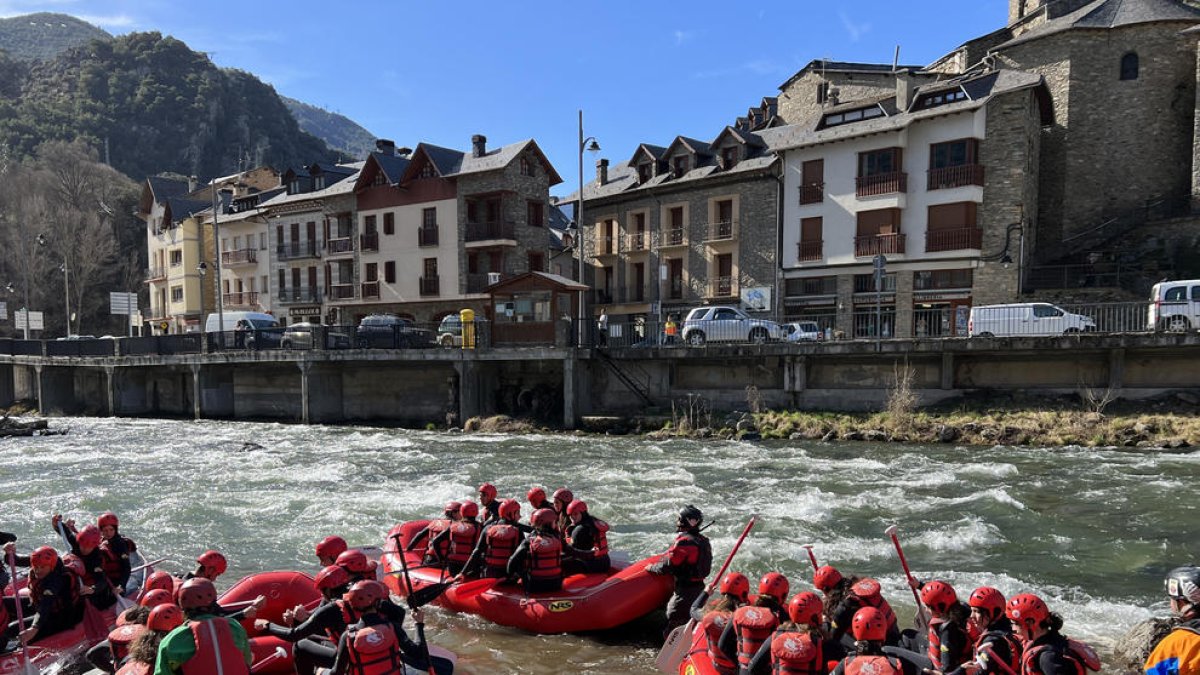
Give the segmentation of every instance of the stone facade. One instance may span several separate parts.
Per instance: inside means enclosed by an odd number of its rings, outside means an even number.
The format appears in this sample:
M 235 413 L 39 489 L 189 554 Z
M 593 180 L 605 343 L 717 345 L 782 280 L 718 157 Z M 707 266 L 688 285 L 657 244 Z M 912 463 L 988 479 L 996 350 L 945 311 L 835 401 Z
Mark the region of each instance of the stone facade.
M 891 96 L 896 93 L 896 74 L 888 70 L 882 72 L 860 71 L 845 69 L 827 69 L 822 71 L 818 62 L 814 62 L 780 86 L 780 94 L 778 98 L 778 115 L 785 124 L 814 127 L 827 108 L 839 104 Z M 914 86 L 933 81 L 937 76 L 921 72 L 913 72 Z M 822 100 L 819 95 L 824 82 L 828 85 L 829 97 Z M 901 67 L 912 71 L 911 67 Z

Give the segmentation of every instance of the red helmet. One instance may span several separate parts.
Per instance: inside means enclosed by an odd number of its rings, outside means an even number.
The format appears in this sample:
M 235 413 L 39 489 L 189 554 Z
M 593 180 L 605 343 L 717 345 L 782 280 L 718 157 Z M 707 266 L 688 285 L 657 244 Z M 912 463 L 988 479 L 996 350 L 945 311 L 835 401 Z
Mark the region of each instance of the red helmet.
M 326 557 L 335 558 L 348 549 L 348 545 L 341 536 L 331 535 L 326 537 L 316 544 L 315 553 L 316 557 Z
M 882 599 L 881 592 L 881 585 L 877 580 L 870 578 L 865 578 L 856 582 L 851 588 L 851 592 L 856 596 L 864 600 L 868 605 L 877 607 Z
M 479 515 L 479 506 L 474 502 L 469 500 L 461 501 L 460 514 L 463 518 L 473 518 Z
M 938 612 L 944 612 L 957 603 L 957 596 L 953 587 L 947 583 L 935 580 L 926 583 L 921 587 L 920 596 L 922 603 L 931 609 Z
M 144 607 L 153 608 L 165 603 L 174 604 L 173 595 L 171 591 L 163 589 L 155 589 L 148 592 L 140 599 L 139 604 Z
M 837 569 L 829 565 L 819 567 L 814 573 L 813 582 L 814 587 L 823 592 L 827 592 L 833 588 L 844 579 Z
M 991 587 L 981 587 L 974 590 L 971 594 L 968 600 L 968 605 L 973 608 L 982 609 L 989 619 L 993 619 L 1003 614 L 1005 607 L 1005 596 L 998 590 Z
M 183 612 L 181 608 L 173 604 L 163 604 L 153 608 L 150 612 L 146 625 L 151 630 L 162 632 L 168 632 L 183 624 L 184 618 Z
M 794 596 L 789 601 L 787 605 L 788 614 L 793 623 L 806 624 L 810 626 L 818 626 L 823 612 L 823 601 L 814 593 L 805 591 Z
M 324 568 L 317 574 L 314 580 L 315 585 L 318 590 L 328 590 L 337 588 L 348 584 L 351 580 L 349 573 L 345 568 L 335 564 Z
M 81 558 L 72 553 L 68 553 L 61 558 L 64 566 L 77 576 L 82 577 L 86 576 L 87 572 L 86 567 Z
M 97 526 L 101 528 L 108 526 L 116 528 L 119 527 L 119 520 L 115 513 L 111 511 L 107 511 L 98 517 Z
M 354 574 L 364 574 L 372 572 L 375 567 L 367 557 L 365 553 L 357 549 L 352 549 L 344 552 L 339 555 L 336 560 L 336 565 L 343 568 L 348 572 Z
M 218 576 L 224 573 L 227 569 L 227 560 L 221 553 L 215 550 L 207 550 L 196 559 L 197 563 L 207 568 L 212 567 L 215 571 L 215 575 Z
M 588 509 L 588 505 L 583 500 L 575 500 L 570 502 L 566 510 L 568 515 L 581 515 L 587 513 Z
M 507 499 L 502 501 L 499 507 L 499 514 L 503 519 L 518 521 L 520 517 L 520 504 L 515 500 L 511 499 Z
M 102 538 L 99 528 L 94 525 L 86 525 L 76 534 L 76 540 L 80 548 L 90 550 L 99 546 Z
M 57 551 L 53 548 L 49 546 L 43 546 L 34 550 L 29 556 L 31 567 L 56 566 L 59 561 L 59 557 Z
M 556 523 L 557 515 L 552 509 L 546 508 L 541 508 L 532 513 L 530 519 L 530 523 L 534 528 L 543 527 L 551 527 Z
M 574 500 L 573 493 L 568 489 L 564 487 L 558 489 L 553 493 L 552 497 L 554 501 L 562 501 L 565 505 L 570 503 Z
M 721 593 L 735 597 L 743 603 L 747 601 L 750 588 L 749 580 L 745 575 L 739 572 L 730 572 L 721 581 L 719 589 Z
M 482 500 L 483 499 L 495 499 L 497 495 L 497 488 L 492 484 L 486 482 L 479 486 L 478 492 Z
M 1030 624 L 1039 625 L 1049 619 L 1050 611 L 1042 599 L 1035 595 L 1026 593 L 1015 596 L 1006 603 L 1006 616 L 1012 621 L 1026 625 Z
M 184 582 L 179 593 L 178 604 L 183 610 L 209 607 L 217 601 L 217 592 L 211 580 L 201 577 L 195 577 Z
M 444 514 L 449 517 L 460 512 L 462 504 L 457 501 L 450 501 L 445 504 L 444 510 Z
M 174 589 L 174 579 L 169 573 L 164 570 L 156 570 L 148 576 L 143 586 L 143 591 L 148 592 L 154 590 L 165 590 L 172 593 Z
M 776 572 L 771 572 L 763 576 L 760 581 L 758 588 L 759 595 L 766 595 L 775 598 L 781 605 L 786 601 L 790 586 L 786 576 Z
M 858 610 L 853 617 L 852 632 L 856 641 L 881 641 L 886 639 L 887 629 L 887 622 L 882 612 L 874 607 L 865 607 Z
M 538 505 L 545 501 L 546 495 L 545 490 L 539 487 L 532 487 L 527 493 L 527 500 L 534 505 Z
M 385 586 L 377 581 L 371 580 L 359 580 L 343 596 L 344 601 L 357 610 L 367 610 L 389 595 Z

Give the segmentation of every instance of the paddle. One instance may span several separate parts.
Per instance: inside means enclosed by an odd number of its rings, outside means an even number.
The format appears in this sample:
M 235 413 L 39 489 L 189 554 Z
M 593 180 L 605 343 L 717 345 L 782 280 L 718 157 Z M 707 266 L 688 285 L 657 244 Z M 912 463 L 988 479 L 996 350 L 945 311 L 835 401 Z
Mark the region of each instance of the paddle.
M 252 673 L 260 672 L 261 668 L 266 665 L 278 660 L 288 658 L 288 651 L 282 646 L 277 646 L 274 652 L 259 661 L 252 664 L 249 671 Z
M 916 584 L 911 572 L 897 535 L 897 526 L 894 524 L 885 529 L 885 533 L 890 537 L 898 554 L 903 569 L 905 573 L 916 602 L 917 610 L 917 619 L 918 625 L 924 626 L 928 626 L 928 620 L 925 616 L 924 606 L 916 588 Z
M 935 669 L 935 665 L 927 655 L 898 647 L 890 646 L 884 646 L 882 650 L 885 654 L 892 656 L 905 661 L 911 664 L 916 668 L 917 672 L 922 672 Z
M 656 659 L 656 665 L 660 671 L 667 673 L 677 673 L 689 647 L 689 639 L 694 630 L 695 619 L 690 619 L 686 624 L 675 628 L 667 638 Z M 757 514 L 753 514 L 717 574 L 706 588 L 705 593 L 710 594 L 723 577 L 738 550 L 757 520 Z
M 816 558 L 813 552 L 813 544 L 805 544 L 800 547 L 805 549 L 814 571 L 818 570 L 819 566 Z
M 27 649 L 24 641 L 20 640 L 20 634 L 24 629 L 24 621 L 22 604 L 16 582 L 15 553 L 10 550 L 7 557 L 12 579 L 12 590 L 17 620 L 18 641 L 20 645 L 19 650 L 19 658 L 22 670 L 22 675 L 38 675 L 40 671 L 29 663 Z
M 419 605 L 414 605 L 412 600 L 413 590 L 404 550 L 399 541 L 399 533 L 395 537 L 398 552 L 402 567 L 403 575 L 405 581 L 410 607 L 415 611 L 419 609 Z M 429 675 L 437 675 L 432 663 L 427 643 L 425 637 L 423 621 L 416 622 L 417 631 Z

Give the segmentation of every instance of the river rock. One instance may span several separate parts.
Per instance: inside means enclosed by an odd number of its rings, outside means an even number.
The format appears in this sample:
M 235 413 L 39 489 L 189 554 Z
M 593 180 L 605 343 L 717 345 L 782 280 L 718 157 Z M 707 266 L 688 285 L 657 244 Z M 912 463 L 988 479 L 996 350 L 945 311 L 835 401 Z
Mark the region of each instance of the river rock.
M 856 430 L 855 431 L 851 431 L 842 436 L 842 440 L 853 441 L 860 441 L 865 440 L 864 433 Z
M 873 429 L 871 430 L 867 430 L 864 434 L 865 440 L 875 442 L 885 442 L 889 439 L 887 433 L 881 430 Z
M 789 440 L 805 440 L 805 435 L 800 432 L 793 432 L 788 436 Z
M 952 443 L 958 440 L 961 435 L 961 431 L 956 427 L 952 425 L 940 425 L 937 431 L 937 438 L 940 443 Z
M 1134 625 L 1126 634 L 1116 641 L 1114 648 L 1114 664 L 1118 672 L 1142 672 L 1142 667 L 1155 645 L 1178 625 L 1178 619 L 1155 617 Z
M 757 431 L 757 428 L 752 418 L 746 417 L 737 422 L 735 427 L 736 431 L 741 432 Z
M 821 441 L 826 442 L 830 442 L 838 439 L 838 432 L 834 429 L 827 432 L 821 437 Z

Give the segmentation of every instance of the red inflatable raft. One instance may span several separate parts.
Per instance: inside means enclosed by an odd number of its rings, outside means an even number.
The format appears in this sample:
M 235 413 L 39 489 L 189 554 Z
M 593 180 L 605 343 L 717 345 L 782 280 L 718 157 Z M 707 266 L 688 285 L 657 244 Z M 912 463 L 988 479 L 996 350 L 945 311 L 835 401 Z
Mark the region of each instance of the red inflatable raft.
M 664 606 L 672 592 L 673 580 L 670 576 L 649 574 L 644 567 L 657 561 L 659 555 L 632 563 L 615 562 L 607 574 L 579 574 L 566 577 L 560 592 L 526 594 L 522 586 L 501 584 L 495 579 L 475 579 L 451 586 L 434 603 L 453 611 L 475 614 L 499 624 L 537 633 L 574 633 L 608 629 L 628 623 Z M 404 549 L 415 534 L 424 528 L 428 521 L 414 521 L 399 524 L 389 532 L 382 559 L 386 583 L 393 593 L 403 596 L 407 594 L 397 542 Z M 409 568 L 414 591 L 444 581 L 441 570 L 422 565 L 423 550 L 404 552 Z
M 687 655 L 680 664 L 678 671 L 679 675 L 720 675 L 720 671 L 715 666 L 708 653 L 708 647 L 709 643 L 707 633 L 697 626 L 691 637 Z

